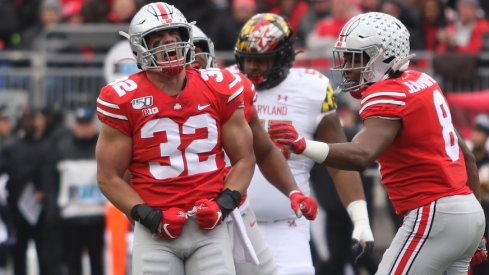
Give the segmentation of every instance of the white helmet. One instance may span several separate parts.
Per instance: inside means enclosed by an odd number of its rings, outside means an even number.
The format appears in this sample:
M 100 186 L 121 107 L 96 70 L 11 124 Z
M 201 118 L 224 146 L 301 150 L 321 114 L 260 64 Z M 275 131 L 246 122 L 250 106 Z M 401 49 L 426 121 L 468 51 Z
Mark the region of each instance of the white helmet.
M 407 70 L 409 63 L 409 59 L 414 56 L 409 54 L 410 50 L 409 33 L 405 26 L 396 18 L 388 14 L 377 12 L 369 12 L 352 17 L 343 27 L 333 49 L 334 65 L 333 72 L 340 72 L 343 79 L 339 87 L 339 91 L 350 92 L 355 92 L 365 85 L 386 79 L 394 72 Z M 349 53 L 354 61 L 356 55 L 360 55 L 361 65 L 354 67 L 353 61 L 351 67 L 346 67 L 344 57 L 345 53 Z M 353 69 L 357 69 L 361 70 L 361 75 L 359 80 L 345 79 L 344 71 L 350 71 Z
M 143 70 L 150 70 L 170 74 L 181 71 L 187 65 L 192 63 L 194 59 L 192 36 L 192 28 L 182 13 L 172 5 L 162 2 L 155 2 L 144 6 L 135 14 L 129 26 L 129 34 L 120 33 L 128 38 L 130 42 L 131 49 L 136 59 L 137 65 Z M 147 35 L 167 29 L 178 29 L 181 36 L 182 41 L 150 48 L 147 42 Z M 164 61 L 158 61 L 157 56 L 164 56 Z
M 210 38 L 198 27 L 194 24 L 192 24 L 192 28 L 193 42 L 196 47 L 197 45 L 201 47 L 203 51 L 202 53 L 195 53 L 195 56 L 203 55 L 207 61 L 207 65 L 206 68 L 211 68 L 216 67 L 214 44 Z

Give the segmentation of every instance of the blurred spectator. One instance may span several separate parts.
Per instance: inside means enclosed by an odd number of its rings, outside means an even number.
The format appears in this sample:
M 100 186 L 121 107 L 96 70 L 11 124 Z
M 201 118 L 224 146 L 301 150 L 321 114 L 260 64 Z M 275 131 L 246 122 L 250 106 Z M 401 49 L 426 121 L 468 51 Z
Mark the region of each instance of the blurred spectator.
M 110 9 L 108 16 L 108 21 L 112 23 L 130 23 L 131 20 L 133 16 L 139 9 L 138 5 L 136 1 L 137 0 L 113 0 Z
M 414 7 L 410 7 L 405 4 L 400 0 L 384 0 L 381 5 L 381 12 L 389 14 L 395 17 L 401 21 L 405 25 L 408 30 L 410 34 L 410 48 L 413 50 L 421 50 L 424 48 L 423 41 L 423 33 L 422 26 L 420 23 L 420 16 L 418 12 Z
M 442 0 L 426 0 L 423 7 L 422 12 L 422 22 L 424 34 L 424 50 L 433 51 L 438 47 L 437 33 L 445 28 L 447 24 L 447 20 L 445 14 L 445 6 Z
M 24 41 L 26 39 L 31 39 L 23 34 L 28 30 L 34 28 L 41 23 L 40 12 L 41 7 L 44 0 L 14 0 L 13 2 L 15 3 L 17 11 L 18 27 L 17 32 L 19 35 L 13 38 L 12 42 L 18 47 L 23 47 Z M 2 16 L 2 18 L 2 24 L 4 21 Z
M 298 25 L 296 35 L 298 39 L 298 43 L 295 47 L 304 47 L 306 44 L 306 40 L 309 34 L 313 32 L 314 28 L 318 21 L 329 16 L 331 12 L 331 6 L 332 0 L 311 0 L 310 6 L 307 12 L 301 19 Z
M 489 143 L 488 139 L 489 135 L 489 115 L 483 114 L 477 116 L 475 120 L 475 124 L 472 133 L 471 140 L 472 148 L 472 152 L 475 156 L 477 165 L 480 166 L 483 164 L 489 164 Z M 481 183 L 489 183 L 489 173 L 480 177 Z
M 471 138 L 472 148 L 472 153 L 474 154 L 479 172 L 479 177 L 481 184 L 481 190 L 482 198 L 481 202 L 487 221 L 489 220 L 489 154 L 488 150 L 489 140 L 489 115 L 485 114 L 482 114 L 478 116 L 477 115 Z M 472 275 L 485 275 L 489 274 L 489 262 L 485 261 L 479 265 L 473 266 Z M 486 223 L 485 235 L 488 236 L 488 224 Z
M 1 105 L 0 108 L 0 149 L 2 148 L 11 137 L 12 133 L 12 126 L 13 126 L 10 118 L 8 114 L 7 113 L 7 105 Z
M 0 24 L 0 50 L 8 49 L 12 47 L 15 43 L 14 38 L 18 35 L 17 31 L 19 26 L 19 22 L 16 9 L 15 2 L 14 0 L 0 0 L 0 18 L 2 18 L 2 24 Z
M 269 12 L 273 9 L 278 7 L 278 2 L 281 0 L 258 0 L 256 1 L 257 7 L 257 12 L 260 13 Z
M 232 3 L 232 12 L 234 16 L 234 21 L 239 23 L 240 27 L 250 18 L 255 14 L 256 10 L 256 5 L 255 0 L 233 0 Z M 236 35 L 237 37 L 237 32 Z
M 489 1 L 482 1 L 481 4 L 481 8 L 484 14 L 486 19 L 489 19 Z
M 40 232 L 43 241 L 50 245 L 47 247 L 43 247 L 49 257 L 44 260 L 50 269 L 47 274 L 61 274 L 64 268 L 62 242 L 62 232 L 61 221 L 57 204 L 57 196 L 59 189 L 55 182 L 51 179 L 56 172 L 56 167 L 49 160 L 53 153 L 57 145 L 68 132 L 67 128 L 64 125 L 64 119 L 63 115 L 59 109 L 51 107 L 46 107 L 41 110 L 40 115 L 36 118 L 35 122 L 40 132 L 42 138 L 41 151 L 43 158 L 39 180 L 45 195 L 43 203 L 43 211 L 41 217 L 42 226 Z
M 43 42 L 41 39 L 43 32 L 55 26 L 61 22 L 62 18 L 61 8 L 58 0 L 43 0 L 39 13 L 40 13 L 40 23 L 33 26 L 25 31 L 23 34 L 24 39 L 23 44 L 23 48 L 32 49 L 37 49 L 41 47 Z
M 39 266 L 41 270 L 41 274 L 52 274 L 50 273 L 42 273 L 47 271 L 44 259 L 47 255 L 42 252 L 46 244 L 42 238 L 40 231 L 40 226 L 39 213 L 44 195 L 40 181 L 40 165 L 42 161 L 41 145 L 35 123 L 36 112 L 27 107 L 22 114 L 19 122 L 21 133 L 16 137 L 3 148 L 0 154 L 0 170 L 8 175 L 8 180 L 6 184 L 8 195 L 7 200 L 8 206 L 12 214 L 12 220 L 15 231 L 15 242 L 12 248 L 13 263 L 15 275 L 26 275 L 27 269 L 26 263 L 28 242 L 34 240 L 36 246 Z
M 43 28 L 48 29 L 56 25 L 61 21 L 62 17 L 59 1 L 57 0 L 44 0 L 42 5 L 41 8 L 41 21 Z
M 489 21 L 481 17 L 481 11 L 479 3 L 479 0 L 457 0 L 457 9 L 458 17 L 455 22 L 451 24 L 442 31 L 438 32 L 438 36 L 439 44 L 437 50 L 439 53 L 450 52 L 476 54 L 480 53 L 483 47 L 483 35 L 489 32 Z
M 369 12 L 380 12 L 381 10 L 382 0 L 359 0 L 359 2 L 360 8 L 362 13 Z
M 309 8 L 308 3 L 304 0 L 278 0 L 278 6 L 270 10 L 270 12 L 280 15 L 287 19 L 294 32 L 296 32 L 298 28 L 299 23 L 301 19 L 307 12 Z
M 408 6 L 412 7 L 420 14 L 422 14 L 423 9 L 424 11 L 424 6 L 426 1 L 424 0 L 403 0 L 403 3 Z M 442 2 L 445 3 L 445 2 L 446 1 Z
M 78 108 L 75 113 L 75 122 L 71 131 L 65 135 L 61 136 L 51 149 L 45 161 L 51 166 L 57 167 L 55 173 L 51 173 L 44 179 L 57 187 L 56 200 L 62 223 L 62 238 L 64 255 L 68 266 L 68 275 L 80 275 L 87 272 L 82 272 L 82 255 L 87 249 L 90 261 L 90 275 L 104 275 L 104 254 L 105 242 L 104 238 L 105 226 L 105 201 L 96 183 L 96 172 L 95 149 L 98 133 L 94 110 L 90 108 Z
M 102 1 L 98 0 L 85 0 L 81 7 L 79 13 L 83 19 L 83 23 L 101 23 L 107 21 L 109 11 L 111 7 L 107 1 L 103 0 Z M 131 12 L 129 5 L 123 5 L 121 9 L 127 9 L 127 13 Z M 121 2 L 116 0 L 113 0 L 111 4 L 115 4 L 115 2 Z M 132 1 L 134 0 L 129 0 Z
M 84 0 L 60 0 L 61 2 L 62 14 L 63 18 L 63 22 L 76 25 L 79 25 L 85 22 L 82 14 L 81 11 L 83 6 Z
M 230 51 L 234 50 L 235 43 L 239 32 L 246 21 L 256 13 L 256 5 L 255 0 L 232 0 L 231 10 L 227 9 L 220 10 L 213 24 L 213 30 L 208 35 L 214 43 L 216 50 L 226 51 Z
M 338 37 L 343 26 L 348 20 L 359 12 L 352 0 L 331 0 L 331 14 L 317 23 L 312 33 L 307 38 L 306 46 L 316 56 L 322 56 L 330 58 L 332 57 L 332 49 Z
M 8 175 L 0 168 L 0 274 L 6 274 L 7 260 L 10 259 L 9 251 L 14 239 L 12 219 L 11 213 L 7 203 L 7 197 L 6 182 L 8 179 Z M 2 105 L 0 108 L 0 150 L 2 149 L 11 137 L 12 133 L 12 124 L 9 117 L 6 112 L 7 105 Z

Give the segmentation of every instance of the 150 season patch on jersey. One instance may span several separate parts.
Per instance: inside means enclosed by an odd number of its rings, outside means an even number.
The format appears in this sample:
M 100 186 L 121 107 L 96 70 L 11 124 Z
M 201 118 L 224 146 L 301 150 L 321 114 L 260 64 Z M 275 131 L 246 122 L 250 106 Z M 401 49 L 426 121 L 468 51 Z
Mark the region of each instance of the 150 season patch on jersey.
M 132 100 L 131 102 L 133 109 L 139 110 L 145 108 L 145 107 L 149 107 L 153 105 L 153 96 L 146 96 L 148 97 L 137 98 Z

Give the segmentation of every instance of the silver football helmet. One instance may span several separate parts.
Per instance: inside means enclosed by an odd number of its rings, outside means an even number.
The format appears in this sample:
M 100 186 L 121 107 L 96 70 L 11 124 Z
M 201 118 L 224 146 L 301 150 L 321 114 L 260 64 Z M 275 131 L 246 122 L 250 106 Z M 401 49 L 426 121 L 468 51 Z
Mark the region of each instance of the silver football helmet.
M 202 48 L 203 52 L 199 53 L 195 53 L 195 57 L 202 55 L 207 61 L 206 67 L 202 69 L 204 69 L 216 67 L 214 44 L 210 38 L 198 27 L 194 24 L 192 24 L 192 28 L 193 42 L 195 46 L 199 46 Z
M 388 14 L 377 12 L 369 12 L 352 17 L 343 27 L 333 49 L 334 65 L 332 72 L 343 79 L 339 83 L 339 91 L 346 92 L 355 92 L 366 85 L 388 78 L 391 73 L 407 70 L 409 63 L 409 59 L 415 56 L 409 54 L 410 50 L 409 33 L 405 26 L 396 18 Z M 347 71 L 353 70 L 360 70 L 361 74 L 359 79 L 350 79 L 345 76 Z
M 162 2 L 155 2 L 144 6 L 135 14 L 129 26 L 129 33 L 127 34 L 120 32 L 120 34 L 128 38 L 130 43 L 131 49 L 136 59 L 137 64 L 140 69 L 161 72 L 165 74 L 173 74 L 182 70 L 186 65 L 191 64 L 194 60 L 192 33 L 192 28 L 182 13 L 172 5 Z M 148 44 L 148 39 L 149 35 L 163 30 L 177 29 L 182 39 L 174 43 L 153 46 Z

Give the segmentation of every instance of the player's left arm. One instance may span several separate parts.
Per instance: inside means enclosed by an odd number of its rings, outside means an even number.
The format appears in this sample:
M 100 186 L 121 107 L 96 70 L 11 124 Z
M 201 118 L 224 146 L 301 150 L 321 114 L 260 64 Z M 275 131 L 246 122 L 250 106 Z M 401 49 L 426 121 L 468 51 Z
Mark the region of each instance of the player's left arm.
M 281 151 L 273 142 L 259 120 L 255 109 L 249 123 L 253 136 L 253 146 L 257 164 L 264 177 L 276 188 L 291 200 L 291 208 L 298 217 L 304 216 L 306 219 L 313 220 L 317 217 L 317 203 L 313 198 L 303 194 L 297 185 L 286 159 Z
M 275 187 L 285 195 L 288 196 L 293 191 L 298 189 L 297 185 L 288 165 L 287 161 L 278 147 L 273 142 L 270 138 L 264 127 L 261 125 L 256 111 L 255 110 L 249 123 L 253 136 L 253 146 L 257 164 L 260 170 L 267 180 Z
M 477 167 L 474 156 L 470 150 L 467 146 L 463 138 L 458 131 L 455 131 L 457 135 L 458 139 L 458 143 L 463 153 L 466 169 L 468 179 L 467 180 L 467 184 L 473 192 L 476 198 L 480 201 L 481 199 L 480 185 L 480 181 Z
M 250 183 L 254 171 L 255 163 L 255 159 L 252 140 L 253 140 L 251 129 L 245 119 L 243 110 L 239 107 L 233 114 L 230 119 L 225 122 L 222 127 L 222 141 L 224 149 L 231 162 L 231 168 L 225 180 L 224 189 L 228 188 L 228 189 L 237 191 L 244 195 Z

